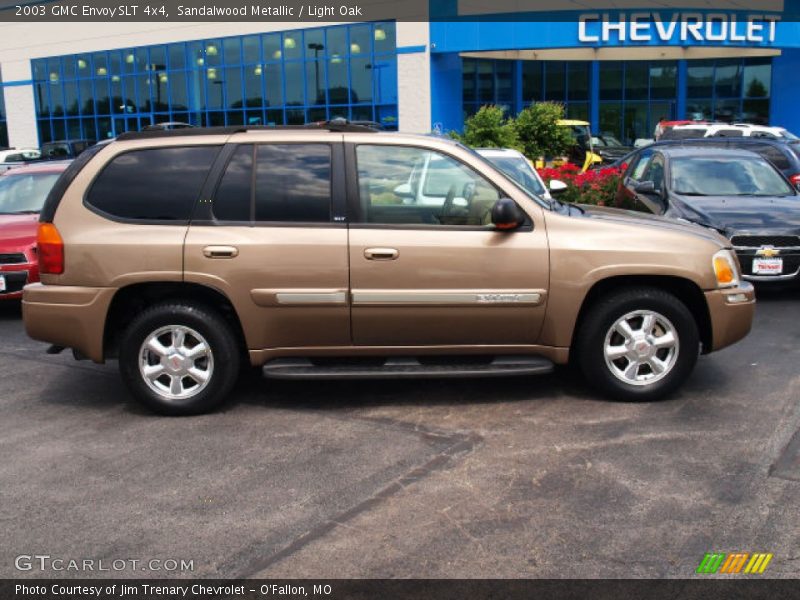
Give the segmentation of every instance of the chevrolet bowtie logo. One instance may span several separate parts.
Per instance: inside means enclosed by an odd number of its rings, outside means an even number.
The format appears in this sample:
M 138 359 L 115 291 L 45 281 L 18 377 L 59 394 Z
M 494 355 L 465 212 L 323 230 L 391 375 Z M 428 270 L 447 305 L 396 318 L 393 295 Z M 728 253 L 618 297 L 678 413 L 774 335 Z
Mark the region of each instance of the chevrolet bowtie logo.
M 759 256 L 767 258 L 777 257 L 780 253 L 780 250 L 775 248 L 774 246 L 763 246 L 755 253 Z

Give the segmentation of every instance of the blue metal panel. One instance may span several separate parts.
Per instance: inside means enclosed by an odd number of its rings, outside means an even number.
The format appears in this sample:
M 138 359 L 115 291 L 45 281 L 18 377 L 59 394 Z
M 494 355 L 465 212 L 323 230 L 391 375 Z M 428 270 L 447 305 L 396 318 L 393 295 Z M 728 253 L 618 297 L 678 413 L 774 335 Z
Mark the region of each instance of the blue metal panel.
M 600 114 L 600 66 L 598 61 L 593 61 L 591 68 L 590 93 L 590 116 L 589 120 L 593 129 L 592 133 L 599 132 Z
M 688 80 L 687 69 L 687 60 L 679 60 L 678 63 L 677 82 L 676 115 L 676 119 L 681 120 L 686 119 L 686 105 Z
M 795 133 L 800 132 L 800 113 L 797 109 L 799 91 L 796 84 L 798 80 L 797 73 L 800 66 L 800 49 L 788 49 L 783 51 L 782 55 L 774 58 L 772 62 L 772 76 L 770 106 L 770 120 L 773 125 L 785 127 Z
M 458 54 L 443 54 L 431 55 L 431 104 L 432 128 L 440 127 L 443 132 L 454 130 L 460 131 L 463 127 L 463 100 L 461 59 Z

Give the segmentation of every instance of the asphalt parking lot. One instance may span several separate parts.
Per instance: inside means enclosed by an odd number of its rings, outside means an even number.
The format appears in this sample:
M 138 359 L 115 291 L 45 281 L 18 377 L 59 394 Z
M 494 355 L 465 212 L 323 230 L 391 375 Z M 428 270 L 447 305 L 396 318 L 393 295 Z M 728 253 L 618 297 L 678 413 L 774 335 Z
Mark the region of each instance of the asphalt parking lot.
M 25 337 L 17 305 L 0 305 L 0 521 L 4 533 L 0 553 L 0 577 L 54 576 L 333 577 L 691 577 L 705 552 L 772 552 L 775 556 L 765 576 L 796 577 L 800 571 L 799 442 L 790 443 L 800 425 L 800 290 L 760 294 L 755 329 L 743 343 L 701 359 L 692 379 L 674 399 L 654 404 L 621 404 L 598 399 L 566 369 L 548 377 L 499 380 L 331 383 L 265 382 L 255 375 L 243 381 L 223 412 L 196 418 L 164 418 L 151 415 L 132 401 L 117 375 L 116 363 L 100 366 L 44 353 L 45 346 Z M 194 560 L 193 572 L 18 572 L 14 565 L 16 556 L 36 554 L 68 559 Z

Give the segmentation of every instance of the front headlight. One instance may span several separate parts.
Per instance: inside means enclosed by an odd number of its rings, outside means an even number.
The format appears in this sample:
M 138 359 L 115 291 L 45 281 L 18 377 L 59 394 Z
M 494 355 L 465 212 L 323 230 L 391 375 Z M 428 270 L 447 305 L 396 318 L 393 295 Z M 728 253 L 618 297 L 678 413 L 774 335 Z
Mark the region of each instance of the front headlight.
M 738 260 L 731 250 L 727 249 L 723 249 L 714 254 L 712 259 L 712 263 L 719 288 L 735 287 L 739 285 L 740 279 Z

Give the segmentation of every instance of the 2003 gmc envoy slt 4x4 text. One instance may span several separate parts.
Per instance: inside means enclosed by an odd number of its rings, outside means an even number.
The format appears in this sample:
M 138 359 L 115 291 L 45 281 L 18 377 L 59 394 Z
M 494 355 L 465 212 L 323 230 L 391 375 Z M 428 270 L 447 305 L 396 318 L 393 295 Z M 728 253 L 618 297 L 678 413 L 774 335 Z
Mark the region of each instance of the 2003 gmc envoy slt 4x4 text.
M 23 309 L 28 335 L 97 362 L 118 357 L 121 375 L 135 396 L 160 413 L 187 414 L 207 411 L 226 398 L 246 360 L 274 378 L 497 376 L 542 373 L 573 359 L 593 386 L 617 400 L 652 400 L 673 392 L 690 374 L 700 353 L 718 350 L 744 337 L 751 327 L 755 300 L 752 285 L 741 281 L 737 260 L 724 237 L 698 226 L 610 209 L 573 206 L 534 197 L 473 151 L 445 138 L 376 132 L 356 124 L 330 122 L 313 127 L 196 129 L 131 133 L 82 153 L 57 182 L 41 214 L 38 239 L 42 283 L 25 287 Z

